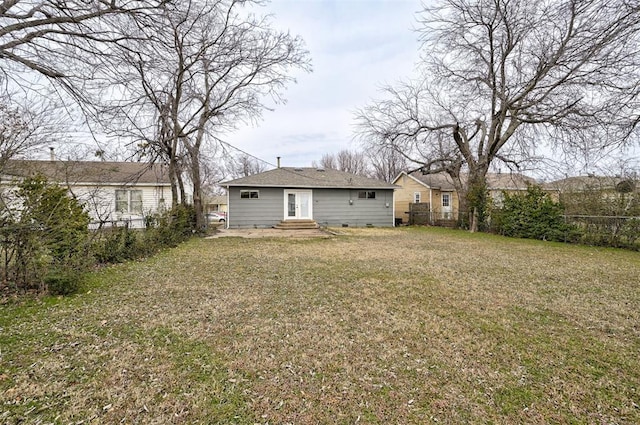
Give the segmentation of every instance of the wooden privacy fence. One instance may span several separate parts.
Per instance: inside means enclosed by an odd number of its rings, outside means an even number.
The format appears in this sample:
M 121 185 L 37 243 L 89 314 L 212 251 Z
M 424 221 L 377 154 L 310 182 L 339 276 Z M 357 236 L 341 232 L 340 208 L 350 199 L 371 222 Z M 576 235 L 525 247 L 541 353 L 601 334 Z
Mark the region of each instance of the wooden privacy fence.
M 410 203 L 409 206 L 409 225 L 424 225 L 431 224 L 430 203 Z

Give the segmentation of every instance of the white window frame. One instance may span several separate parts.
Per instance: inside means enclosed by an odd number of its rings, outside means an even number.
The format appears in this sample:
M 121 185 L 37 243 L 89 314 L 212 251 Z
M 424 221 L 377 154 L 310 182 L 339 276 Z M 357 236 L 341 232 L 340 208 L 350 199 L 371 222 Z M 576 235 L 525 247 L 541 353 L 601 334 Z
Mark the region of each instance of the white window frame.
M 502 208 L 504 203 L 504 192 L 500 191 L 501 192 L 497 192 L 492 195 L 492 199 L 493 205 L 499 208 Z
M 414 203 L 420 203 L 421 201 L 421 192 L 414 192 Z
M 143 191 L 139 189 L 115 189 L 115 207 L 116 213 L 124 214 L 137 215 L 143 215 Z M 119 198 L 119 193 L 124 194 L 126 199 Z M 135 207 L 133 203 L 138 204 L 139 202 L 139 207 Z M 126 203 L 126 209 L 121 207 Z M 134 199 L 134 197 L 139 197 L 139 199 Z
M 451 207 L 451 194 L 447 192 L 448 193 L 442 193 L 441 197 L 442 199 L 442 207 Z M 447 202 L 445 206 L 445 203 L 445 199 L 447 199 Z

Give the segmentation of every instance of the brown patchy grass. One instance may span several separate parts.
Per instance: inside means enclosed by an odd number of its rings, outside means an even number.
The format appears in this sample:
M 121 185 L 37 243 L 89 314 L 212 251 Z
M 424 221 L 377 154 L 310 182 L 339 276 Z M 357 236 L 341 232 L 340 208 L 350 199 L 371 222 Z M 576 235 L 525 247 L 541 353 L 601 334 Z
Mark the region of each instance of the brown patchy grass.
M 362 229 L 329 239 L 237 239 L 195 240 L 148 260 L 112 267 L 94 274 L 90 292 L 71 298 L 57 298 L 0 306 L 0 423 L 236 423 L 240 424 L 393 423 L 640 423 L 640 257 L 639 253 L 518 240 L 439 229 Z

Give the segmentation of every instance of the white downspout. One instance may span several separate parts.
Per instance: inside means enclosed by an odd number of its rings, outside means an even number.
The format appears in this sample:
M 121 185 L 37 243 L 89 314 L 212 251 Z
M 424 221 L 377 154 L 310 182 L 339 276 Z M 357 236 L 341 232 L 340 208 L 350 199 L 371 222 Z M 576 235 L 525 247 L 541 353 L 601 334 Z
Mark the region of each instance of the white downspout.
M 395 212 L 395 189 L 393 189 L 392 194 L 392 219 L 393 227 L 396 227 Z
M 227 195 L 226 193 L 227 201 L 227 208 L 225 225 L 225 229 L 229 229 L 230 210 L 229 196 L 230 192 L 230 188 L 231 187 L 227 186 Z
M 430 212 L 429 223 L 430 225 L 433 224 L 433 204 L 432 199 L 433 201 L 432 194 L 432 189 L 430 186 L 429 188 Z

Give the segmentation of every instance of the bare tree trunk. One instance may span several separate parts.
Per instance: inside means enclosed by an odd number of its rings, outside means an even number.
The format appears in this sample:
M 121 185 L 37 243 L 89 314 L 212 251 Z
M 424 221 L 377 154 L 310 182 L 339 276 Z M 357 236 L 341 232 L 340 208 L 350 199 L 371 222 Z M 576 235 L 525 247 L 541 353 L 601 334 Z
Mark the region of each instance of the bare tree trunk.
M 204 205 L 202 201 L 202 193 L 199 161 L 194 162 L 192 165 L 193 195 L 193 204 L 195 212 L 196 218 L 196 228 L 200 230 L 204 229 L 206 226 L 204 214 Z
M 479 230 L 481 222 L 484 221 L 485 211 L 486 213 L 487 191 L 487 184 L 486 182 L 487 166 L 477 166 L 469 170 L 469 176 L 466 191 L 466 199 L 469 210 L 469 230 L 472 232 L 476 232 Z
M 169 161 L 169 173 L 171 184 L 172 204 L 172 208 L 176 208 L 179 202 L 178 197 L 178 189 L 177 185 L 178 183 L 175 160 L 174 162 L 171 158 Z
M 184 182 L 181 174 L 179 173 L 177 176 L 177 180 L 180 197 L 180 203 L 183 205 L 187 205 L 187 200 L 186 191 L 184 186 Z

